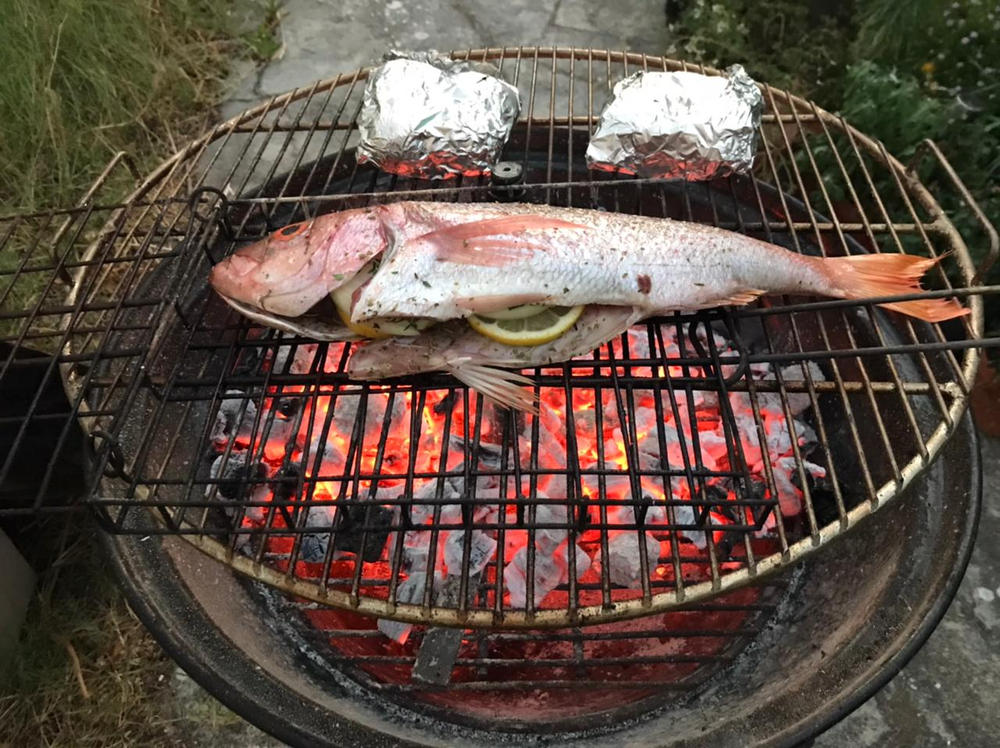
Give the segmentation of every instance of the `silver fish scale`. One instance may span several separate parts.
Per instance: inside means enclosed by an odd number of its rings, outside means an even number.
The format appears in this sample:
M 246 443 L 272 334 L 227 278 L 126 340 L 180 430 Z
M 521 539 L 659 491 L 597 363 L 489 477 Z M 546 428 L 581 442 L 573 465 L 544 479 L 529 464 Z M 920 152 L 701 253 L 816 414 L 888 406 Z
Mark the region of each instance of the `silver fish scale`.
M 746 236 L 701 225 L 658 218 L 522 204 L 470 205 L 435 206 L 440 234 L 396 247 L 359 299 L 355 319 L 407 316 L 451 319 L 523 303 L 560 305 L 597 304 L 631 306 L 650 312 L 714 307 L 750 292 L 808 291 L 827 295 L 830 284 L 807 258 Z M 533 218 L 567 220 L 585 228 L 527 228 L 522 232 L 484 235 L 483 264 L 447 261 L 447 226 L 521 215 L 530 223 Z M 524 256 L 493 267 L 497 239 Z M 406 202 L 398 211 L 417 211 L 425 221 L 425 209 Z M 478 239 L 469 239 L 467 245 L 474 248 Z

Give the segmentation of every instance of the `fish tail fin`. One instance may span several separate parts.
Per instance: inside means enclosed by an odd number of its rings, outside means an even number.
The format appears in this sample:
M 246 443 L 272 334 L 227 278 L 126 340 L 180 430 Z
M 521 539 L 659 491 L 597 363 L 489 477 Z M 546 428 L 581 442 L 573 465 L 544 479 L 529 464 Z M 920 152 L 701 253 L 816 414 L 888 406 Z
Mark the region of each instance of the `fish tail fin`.
M 537 415 L 539 412 L 532 388 L 533 382 L 529 378 L 513 372 L 488 366 L 466 362 L 448 365 L 448 371 L 459 380 L 498 405 L 528 412 Z
M 886 253 L 821 259 L 823 269 L 840 296 L 849 299 L 862 299 L 882 296 L 901 295 L 920 291 L 920 278 L 942 258 L 932 259 L 897 253 Z M 915 300 L 882 303 L 877 305 L 932 323 L 943 321 L 966 315 L 971 312 L 954 299 L 921 299 Z

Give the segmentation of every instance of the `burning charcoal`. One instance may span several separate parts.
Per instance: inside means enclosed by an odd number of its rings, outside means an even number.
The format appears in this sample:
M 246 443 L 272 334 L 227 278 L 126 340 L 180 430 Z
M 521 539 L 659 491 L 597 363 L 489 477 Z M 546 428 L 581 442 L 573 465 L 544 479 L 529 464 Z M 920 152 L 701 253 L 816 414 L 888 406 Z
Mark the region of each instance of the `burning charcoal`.
M 655 479 L 643 476 L 640 481 L 644 492 L 637 501 L 632 499 L 630 486 L 626 487 L 622 493 L 623 498 L 630 503 L 607 506 L 607 517 L 609 525 L 620 525 L 624 527 L 632 527 L 641 524 L 661 524 L 667 522 L 666 506 L 656 501 L 646 488 L 651 488 L 654 495 L 662 495 L 662 488 L 657 488 Z M 609 496 L 611 491 L 609 486 Z
M 480 441 L 473 455 L 473 444 L 466 445 L 463 438 L 455 434 L 451 434 L 449 445 L 450 449 L 464 453 L 476 464 L 489 469 L 497 469 L 501 466 L 502 445 Z
M 639 585 L 642 577 L 639 544 L 636 532 L 627 531 L 616 534 L 609 542 L 607 561 L 611 583 L 625 587 L 635 587 Z M 649 532 L 643 533 L 646 548 L 647 572 L 651 572 L 655 569 L 659 556 L 660 544 Z
M 791 436 L 787 426 L 787 422 L 783 419 L 768 419 L 764 422 L 766 435 L 766 446 L 770 455 L 774 458 L 778 456 L 789 454 L 792 450 Z
M 802 493 L 792 480 L 792 476 L 798 474 L 796 459 L 792 456 L 779 458 L 772 463 L 772 471 L 778 494 L 779 505 L 783 516 L 788 517 L 794 516 L 800 513 L 802 509 Z
M 497 541 L 481 530 L 472 530 L 468 559 L 469 576 L 481 573 L 493 558 L 497 547 Z M 463 555 L 464 551 L 465 531 L 460 530 L 447 533 L 448 537 L 444 544 L 443 558 L 448 575 L 458 576 L 461 572 Z
M 304 466 L 308 474 L 315 477 L 322 476 L 328 479 L 337 476 L 343 476 L 346 464 L 346 454 L 331 440 L 321 441 L 317 439 L 310 444 L 307 456 L 303 454 Z
M 282 374 L 286 373 L 299 375 L 308 373 L 312 370 L 319 346 L 315 343 L 304 343 L 295 345 L 282 345 L 275 350 L 271 358 L 270 365 L 270 372 Z M 331 349 L 340 352 L 341 346 L 333 345 Z
M 818 444 L 818 438 L 816 432 L 805 422 L 796 419 L 794 423 L 801 453 L 810 453 Z
M 209 475 L 211 479 L 220 481 L 206 486 L 206 497 L 212 498 L 214 493 L 221 499 L 232 501 L 240 501 L 250 492 L 252 484 L 265 480 L 267 476 L 267 470 L 261 463 L 255 462 L 248 467 L 248 463 L 252 458 L 250 452 L 242 450 L 219 455 L 212 464 Z
M 299 375 L 309 373 L 312 369 L 318 352 L 319 346 L 313 342 L 308 344 L 301 344 L 295 347 L 293 359 L 289 369 L 289 373 Z
M 498 503 L 478 503 L 475 507 L 473 513 L 473 522 L 479 524 L 497 524 L 500 510 Z M 494 497 L 493 502 L 498 501 Z
M 263 521 L 267 512 L 267 508 L 264 504 L 270 501 L 272 494 L 269 485 L 261 483 L 255 486 L 250 496 L 250 501 L 253 505 L 245 507 L 244 517 L 247 521 L 258 523 Z
M 509 594 L 511 606 L 517 608 L 525 608 L 527 597 L 527 548 L 521 548 L 514 556 L 504 570 L 504 584 Z M 534 579 L 533 600 L 536 607 L 562 580 L 563 570 L 554 558 L 536 553 L 534 563 Z
M 335 432 L 350 438 L 354 439 L 356 424 L 362 401 L 361 395 L 342 395 L 330 402 L 334 412 L 332 428 Z M 373 393 L 368 396 L 365 406 L 364 430 L 362 436 L 366 445 L 377 443 L 383 428 L 389 396 L 381 393 Z M 389 417 L 391 424 L 409 423 L 408 399 L 397 395 L 393 400 L 392 410 Z M 316 428 L 321 428 L 326 415 L 318 410 Z
M 558 525 L 560 526 L 540 529 L 535 532 L 535 545 L 539 552 L 547 555 L 555 552 L 556 548 L 566 540 L 568 532 L 566 528 L 572 523 L 568 505 L 559 503 L 541 503 L 535 508 L 535 525 Z M 539 494 L 539 498 L 549 498 Z
M 370 503 L 349 503 L 340 505 L 338 523 L 334 537 L 334 550 L 356 553 L 363 561 L 370 562 L 378 561 L 386 544 L 392 522 L 392 511 L 385 507 Z
M 398 585 L 396 592 L 396 602 L 404 604 L 422 604 L 427 580 L 427 575 L 425 571 L 414 571 Z M 412 631 L 413 624 L 383 619 L 379 619 L 376 626 L 384 635 L 400 644 L 404 644 Z M 432 590 L 436 590 L 440 587 L 442 580 L 441 574 L 435 570 L 432 585 Z M 432 593 L 432 598 L 436 596 Z
M 291 501 L 299 489 L 298 479 L 300 475 L 299 465 L 292 463 L 281 466 L 274 475 L 274 481 L 272 485 L 273 498 L 276 503 L 286 503 Z
M 246 443 L 250 442 L 254 423 L 257 415 L 257 407 L 253 400 L 240 390 L 227 390 L 222 400 L 214 422 L 210 438 L 221 450 L 232 438 L 238 438 Z
M 275 372 L 283 373 L 288 362 L 288 358 L 293 352 L 293 346 L 284 345 L 276 348 L 270 356 L 270 371 Z
M 718 470 L 719 466 L 727 463 L 729 454 L 729 440 L 722 434 L 712 431 L 698 431 L 699 453 L 702 464 L 709 470 Z M 693 444 L 692 445 L 692 458 L 694 457 Z

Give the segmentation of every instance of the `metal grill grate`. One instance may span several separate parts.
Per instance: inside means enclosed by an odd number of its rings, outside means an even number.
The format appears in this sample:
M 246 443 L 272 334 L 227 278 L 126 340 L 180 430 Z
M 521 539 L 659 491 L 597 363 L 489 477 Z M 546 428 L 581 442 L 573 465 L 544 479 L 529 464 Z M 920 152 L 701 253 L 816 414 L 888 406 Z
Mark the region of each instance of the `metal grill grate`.
M 587 50 L 517 48 L 478 50 L 455 55 L 493 61 L 522 92 L 524 113 L 504 156 L 525 168 L 525 184 L 500 189 L 485 178 L 431 184 L 387 175 L 354 162 L 355 123 L 366 72 L 362 70 L 292 92 L 224 123 L 165 162 L 121 205 L 101 206 L 94 188 L 75 209 L 0 221 L 0 328 L 6 348 L 0 379 L 5 388 L 34 374 L 38 384 L 1 423 L 12 436 L 0 477 L 10 483 L 42 426 L 57 449 L 29 483 L 15 485 L 6 514 L 65 508 L 71 503 L 53 496 L 58 467 L 79 423 L 93 448 L 96 471 L 86 501 L 106 523 L 133 532 L 181 534 L 202 550 L 263 581 L 315 601 L 397 619 L 474 626 L 562 626 L 632 617 L 706 599 L 785 567 L 888 503 L 933 459 L 964 411 L 980 348 L 998 341 L 982 339 L 982 285 L 962 237 L 920 181 L 876 143 L 810 103 L 765 86 L 763 144 L 755 175 L 693 186 L 587 172 L 581 157 L 603 98 L 615 81 L 639 68 L 689 68 L 657 57 Z M 602 435 L 607 417 L 619 425 L 623 456 L 617 467 L 581 465 L 576 445 L 585 428 L 571 407 L 562 421 L 565 465 L 540 464 L 546 448 L 539 420 L 495 412 L 443 374 L 378 385 L 350 381 L 343 372 L 350 350 L 259 329 L 229 312 L 205 288 L 210 262 L 279 226 L 317 213 L 398 199 L 495 200 L 513 195 L 520 200 L 682 218 L 739 230 L 809 254 L 903 251 L 945 258 L 925 294 L 963 298 L 974 314 L 949 326 L 915 323 L 851 301 L 772 298 L 750 308 L 713 310 L 652 321 L 592 357 L 533 372 L 537 389 L 571 402 L 585 394 L 600 404 L 587 426 Z M 730 406 L 733 396 L 746 396 L 749 430 L 767 440 L 766 405 L 787 416 L 802 512 L 784 517 L 769 457 L 752 471 Z M 594 561 L 589 577 L 578 575 L 576 553 L 566 552 L 567 577 L 550 595 L 534 595 L 537 538 L 546 530 L 561 532 Z M 661 545 L 657 558 L 638 553 L 640 572 L 633 586 L 612 582 L 609 542 L 627 532 L 641 545 L 648 530 Z M 413 511 L 424 513 L 432 566 L 420 591 L 399 595 L 408 577 L 401 539 L 415 530 Z M 717 398 L 726 444 L 718 466 L 706 465 L 698 445 L 697 400 Z M 503 576 L 505 537 L 527 533 L 526 600 L 512 606 Z M 667 455 L 666 441 L 680 439 L 682 459 L 651 467 L 640 459 L 636 415 L 642 400 L 654 402 L 655 432 L 645 437 Z M 815 456 L 830 477 L 822 486 L 811 480 L 792 415 L 792 399 L 806 397 Z M 462 529 L 461 568 L 450 592 L 434 587 L 435 550 Z M 932 143 L 927 145 L 979 225 L 968 238 L 997 253 L 997 236 Z M 472 529 L 496 536 L 498 556 L 479 571 L 470 569 Z M 70 401 L 46 408 L 43 393 L 62 374 Z M 228 409 L 234 434 L 213 448 L 219 410 Z M 333 473 L 323 461 L 333 433 L 346 435 Z M 753 375 L 762 364 L 795 367 L 765 380 Z M 434 468 L 422 464 L 427 434 L 436 434 Z M 556 474 L 564 488 L 549 496 L 538 487 Z M 609 496 L 607 483 L 625 481 L 625 498 Z M 686 486 L 686 500 L 670 498 L 674 480 Z M 666 508 L 663 521 L 648 520 L 652 505 Z M 460 481 L 457 498 L 448 498 L 446 480 Z M 710 493 L 722 481 L 733 490 L 726 498 Z M 683 444 L 687 418 L 694 450 Z M 284 435 L 287 450 L 268 456 Z

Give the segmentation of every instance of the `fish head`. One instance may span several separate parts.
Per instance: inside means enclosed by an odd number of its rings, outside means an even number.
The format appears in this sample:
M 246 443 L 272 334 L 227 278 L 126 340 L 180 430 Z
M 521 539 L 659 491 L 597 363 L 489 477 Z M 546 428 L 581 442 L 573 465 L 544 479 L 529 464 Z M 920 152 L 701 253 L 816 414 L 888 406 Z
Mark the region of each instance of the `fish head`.
M 241 248 L 215 265 L 210 273 L 210 283 L 219 294 L 250 308 L 276 315 L 294 318 L 301 315 L 333 290 L 350 280 L 367 262 L 385 250 L 389 240 L 382 208 L 374 207 L 332 213 L 283 227 L 261 240 Z

